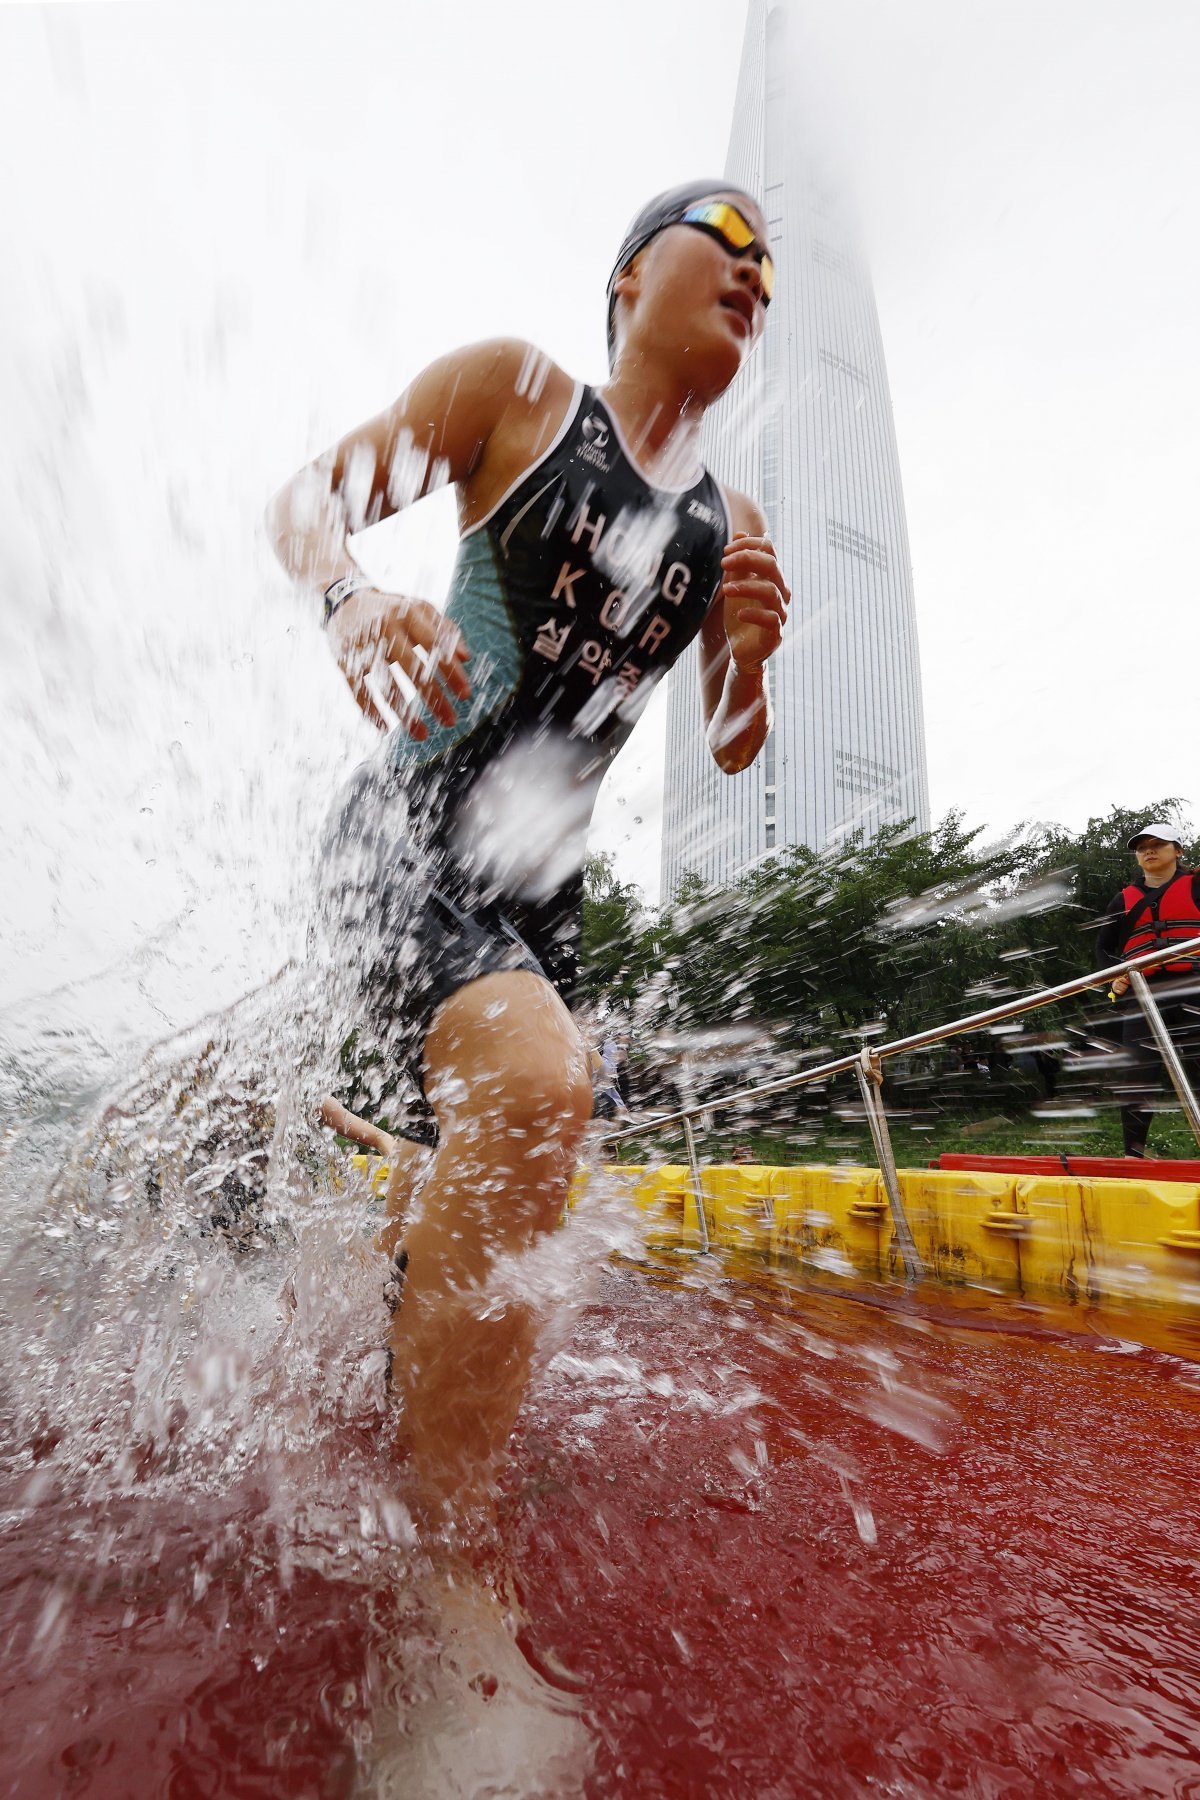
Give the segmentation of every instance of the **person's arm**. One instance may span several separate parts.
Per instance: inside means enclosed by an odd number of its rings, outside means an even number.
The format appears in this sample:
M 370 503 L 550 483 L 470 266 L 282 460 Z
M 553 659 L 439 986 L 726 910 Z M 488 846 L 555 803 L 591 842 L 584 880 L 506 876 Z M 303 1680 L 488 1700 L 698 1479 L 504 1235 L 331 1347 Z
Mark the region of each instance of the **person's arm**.
M 1123 894 L 1118 894 L 1109 905 L 1098 935 L 1096 950 L 1096 968 L 1103 968 L 1121 960 L 1127 936 L 1126 923 L 1127 910 L 1125 904 Z M 1117 975 L 1108 990 L 1111 998 L 1122 998 L 1128 991 L 1131 984 L 1129 975 Z
M 326 592 L 338 581 L 359 584 L 335 605 L 327 625 L 336 658 L 361 710 L 382 730 L 388 727 L 366 682 L 373 670 L 385 700 L 409 734 L 418 739 L 429 735 L 421 707 L 441 725 L 455 721 L 455 702 L 468 700 L 471 690 L 464 669 L 470 653 L 457 629 L 429 601 L 382 592 L 370 585 L 349 551 L 347 538 L 449 482 L 468 484 L 484 463 L 499 426 L 514 412 L 531 406 L 530 385 L 523 375 L 536 353 L 518 340 L 497 340 L 465 348 L 438 360 L 422 373 L 389 409 L 355 430 L 289 481 L 268 507 L 267 526 L 277 557 L 319 612 L 326 610 Z M 389 665 L 396 664 L 413 684 L 421 703 L 414 709 L 406 700 Z
M 1116 895 L 1106 912 L 1098 934 L 1096 950 L 1096 968 L 1103 968 L 1120 960 L 1127 934 L 1124 928 L 1126 911 L 1123 895 Z
M 333 1097 L 327 1096 L 322 1102 L 318 1117 L 321 1124 L 341 1135 L 382 1156 L 389 1157 L 394 1153 L 396 1140 L 380 1128 L 352 1113 Z
M 790 597 L 761 509 L 749 497 L 728 489 L 733 536 L 724 553 L 722 585 L 701 629 L 700 676 L 707 740 L 712 756 L 724 773 L 735 774 L 749 766 L 764 742 L 772 719 L 765 663 L 780 645 Z

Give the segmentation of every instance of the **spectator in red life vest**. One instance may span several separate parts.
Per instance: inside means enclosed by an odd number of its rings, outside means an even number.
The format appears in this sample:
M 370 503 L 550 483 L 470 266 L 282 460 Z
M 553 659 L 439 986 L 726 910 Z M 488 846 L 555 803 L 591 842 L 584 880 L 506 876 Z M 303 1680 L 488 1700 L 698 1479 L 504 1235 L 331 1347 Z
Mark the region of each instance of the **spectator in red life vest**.
M 1102 967 L 1174 942 L 1200 937 L 1200 876 L 1181 867 L 1182 845 L 1173 825 L 1158 820 L 1141 827 L 1128 842 L 1139 863 L 1140 875 L 1112 899 L 1098 939 L 1098 966 Z M 1147 980 L 1157 989 L 1155 1000 L 1184 1062 L 1194 1091 L 1200 1081 L 1200 966 L 1187 957 L 1146 971 Z M 1121 1110 L 1125 1155 L 1144 1156 L 1154 1107 L 1146 1102 L 1162 1089 L 1166 1074 L 1146 1021 L 1139 1009 L 1123 1022 L 1123 1043 L 1132 1060 L 1127 1102 Z M 1115 1001 L 1130 992 L 1130 977 L 1122 974 L 1115 979 L 1109 994 Z

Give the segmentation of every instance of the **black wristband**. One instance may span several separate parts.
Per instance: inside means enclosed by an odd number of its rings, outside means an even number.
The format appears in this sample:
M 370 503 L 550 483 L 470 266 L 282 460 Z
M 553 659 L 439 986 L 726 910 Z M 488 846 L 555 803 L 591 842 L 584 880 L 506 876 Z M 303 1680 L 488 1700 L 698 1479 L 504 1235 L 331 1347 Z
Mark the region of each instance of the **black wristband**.
M 323 625 L 327 625 L 340 606 L 354 593 L 372 585 L 364 575 L 347 575 L 334 581 L 325 591 L 324 600 Z

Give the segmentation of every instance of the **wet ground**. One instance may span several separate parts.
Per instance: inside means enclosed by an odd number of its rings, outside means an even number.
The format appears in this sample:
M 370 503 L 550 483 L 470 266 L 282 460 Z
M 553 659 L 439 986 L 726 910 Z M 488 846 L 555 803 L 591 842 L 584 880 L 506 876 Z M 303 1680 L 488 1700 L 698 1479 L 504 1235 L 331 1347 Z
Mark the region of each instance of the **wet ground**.
M 1025 1317 L 1018 1335 L 954 1316 L 741 1279 L 716 1280 L 687 1264 L 674 1271 L 612 1268 L 524 1408 L 504 1511 L 535 1656 L 564 1664 L 580 1680 L 592 1746 L 587 1792 L 599 1795 L 1200 1795 L 1200 1528 L 1196 1521 L 1200 1370 L 1178 1359 Z M 81 1501 L 56 1484 L 52 1445 L 6 1483 L 0 1555 L 4 1657 L 0 1792 L 27 1797 L 337 1796 L 384 1791 L 365 1769 L 382 1707 L 404 1708 L 387 1645 L 407 1628 L 398 1563 L 348 1495 L 345 1517 L 312 1522 L 303 1554 L 285 1542 L 251 1468 L 221 1501 L 141 1491 Z M 375 1449 L 348 1451 L 348 1486 Z M 537 1791 L 533 1774 L 502 1791 Z

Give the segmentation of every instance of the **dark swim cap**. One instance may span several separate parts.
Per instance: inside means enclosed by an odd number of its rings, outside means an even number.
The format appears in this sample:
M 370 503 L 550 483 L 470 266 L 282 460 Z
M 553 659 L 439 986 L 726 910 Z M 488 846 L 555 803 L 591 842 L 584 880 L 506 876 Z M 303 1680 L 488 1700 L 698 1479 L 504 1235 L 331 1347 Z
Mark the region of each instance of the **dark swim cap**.
M 710 196 L 723 193 L 737 194 L 757 205 L 745 190 L 723 178 L 687 183 L 658 195 L 644 206 L 629 225 L 609 278 L 607 290 L 607 329 L 610 367 L 615 347 L 615 306 L 614 285 L 618 277 L 637 253 L 661 231 L 680 220 L 689 207 Z

